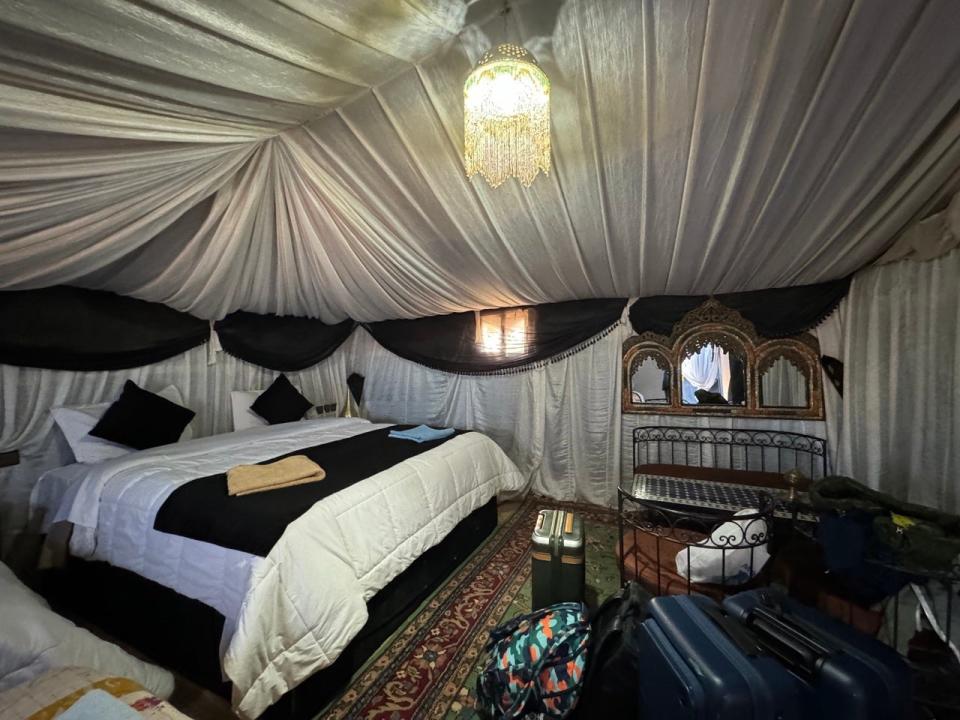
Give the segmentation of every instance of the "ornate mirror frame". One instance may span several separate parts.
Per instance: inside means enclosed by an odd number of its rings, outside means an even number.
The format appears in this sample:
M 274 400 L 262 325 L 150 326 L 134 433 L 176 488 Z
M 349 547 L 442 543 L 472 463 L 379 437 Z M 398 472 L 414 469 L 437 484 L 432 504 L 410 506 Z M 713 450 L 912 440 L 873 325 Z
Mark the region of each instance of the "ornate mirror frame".
M 753 324 L 738 313 L 712 298 L 689 312 L 675 325 L 669 337 L 649 332 L 626 339 L 623 346 L 622 410 L 626 413 L 752 417 L 823 420 L 824 416 L 823 386 L 820 368 L 820 350 L 818 340 L 808 332 L 785 338 L 768 339 L 758 335 Z M 734 348 L 742 353 L 744 365 L 745 401 L 743 405 L 683 405 L 682 400 L 682 379 L 680 369 L 686 349 L 699 349 L 710 342 L 729 351 Z M 805 377 L 807 384 L 807 407 L 770 407 L 761 405 L 760 381 L 764 373 L 781 357 L 785 358 Z M 647 358 L 652 358 L 661 370 L 669 370 L 670 384 L 669 403 L 638 403 L 633 400 L 631 380 L 637 367 Z

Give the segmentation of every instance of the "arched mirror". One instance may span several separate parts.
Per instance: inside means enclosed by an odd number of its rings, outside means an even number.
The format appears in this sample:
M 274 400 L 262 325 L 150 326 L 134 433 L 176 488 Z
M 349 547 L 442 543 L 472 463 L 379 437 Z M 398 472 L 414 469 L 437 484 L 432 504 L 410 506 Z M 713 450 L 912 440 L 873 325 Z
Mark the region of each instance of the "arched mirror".
M 811 394 L 809 371 L 804 362 L 796 359 L 785 353 L 771 355 L 758 366 L 759 378 L 759 405 L 764 408 L 806 408 L 810 406 Z
M 701 340 L 696 338 L 684 347 L 680 365 L 681 405 L 744 406 L 746 398 L 745 353 L 742 346 L 728 338 L 723 341 Z
M 815 337 L 807 333 L 781 338 L 767 338 L 758 335 L 754 326 L 735 311 L 710 298 L 675 323 L 669 336 L 648 332 L 627 339 L 624 344 L 622 409 L 626 412 L 689 415 L 707 415 L 823 419 L 823 393 L 819 346 Z
M 645 353 L 637 356 L 631 369 L 630 388 L 632 402 L 638 405 L 669 405 L 671 401 L 671 377 L 669 365 L 665 358 L 654 353 Z

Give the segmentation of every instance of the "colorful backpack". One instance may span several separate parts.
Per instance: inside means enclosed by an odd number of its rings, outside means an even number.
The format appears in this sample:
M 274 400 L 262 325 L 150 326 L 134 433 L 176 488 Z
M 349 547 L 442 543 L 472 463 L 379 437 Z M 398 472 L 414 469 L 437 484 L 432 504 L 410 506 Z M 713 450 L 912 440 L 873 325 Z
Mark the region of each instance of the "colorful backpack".
M 477 709 L 493 718 L 507 720 L 529 716 L 544 718 L 564 718 L 575 706 L 580 690 L 587 657 L 590 629 L 586 608 L 582 603 L 569 602 L 558 604 L 515 618 L 491 631 L 487 649 L 492 658 L 477 680 Z

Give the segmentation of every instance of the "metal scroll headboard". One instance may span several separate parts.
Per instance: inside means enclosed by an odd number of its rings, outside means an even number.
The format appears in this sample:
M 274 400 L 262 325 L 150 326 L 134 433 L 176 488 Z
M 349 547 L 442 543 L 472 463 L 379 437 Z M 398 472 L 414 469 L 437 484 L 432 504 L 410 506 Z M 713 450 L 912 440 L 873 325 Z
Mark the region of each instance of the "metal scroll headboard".
M 826 440 L 814 436 L 784 431 L 740 429 L 683 428 L 663 426 L 641 426 L 633 430 L 633 467 L 643 464 L 671 464 L 783 473 L 795 468 L 813 480 L 825 477 L 827 469 Z

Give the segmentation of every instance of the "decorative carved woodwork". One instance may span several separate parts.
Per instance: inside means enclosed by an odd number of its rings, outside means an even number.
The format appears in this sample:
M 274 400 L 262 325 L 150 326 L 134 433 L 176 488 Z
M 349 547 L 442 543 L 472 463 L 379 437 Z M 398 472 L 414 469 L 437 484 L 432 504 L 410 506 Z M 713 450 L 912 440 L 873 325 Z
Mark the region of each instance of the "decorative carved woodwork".
M 669 337 L 650 332 L 629 338 L 623 345 L 623 371 L 622 410 L 628 413 L 782 418 L 787 419 L 823 419 L 824 411 L 819 342 L 813 335 L 807 333 L 785 338 L 768 339 L 759 335 L 751 322 L 732 309 L 711 298 L 687 314 L 675 324 Z M 710 344 L 742 359 L 744 367 L 745 399 L 743 405 L 683 404 L 681 365 L 684 358 Z M 784 358 L 806 379 L 807 402 L 805 407 L 775 407 L 763 405 L 760 388 L 763 376 L 779 358 Z M 669 372 L 670 393 L 666 401 L 639 402 L 635 399 L 631 382 L 636 369 L 648 358 L 652 358 L 659 368 Z

